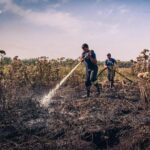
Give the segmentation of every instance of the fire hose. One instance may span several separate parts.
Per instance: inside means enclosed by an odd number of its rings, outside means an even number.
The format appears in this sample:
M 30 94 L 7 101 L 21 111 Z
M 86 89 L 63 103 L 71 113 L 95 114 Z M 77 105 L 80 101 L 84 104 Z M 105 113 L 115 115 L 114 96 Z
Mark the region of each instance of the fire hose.
M 115 72 L 127 80 L 132 83 L 133 81 L 132 80 L 128 78 L 124 75 L 116 70 L 115 71 Z M 99 72 L 98 77 L 107 69 L 111 71 L 113 71 L 113 70 L 109 68 L 105 68 L 103 69 Z

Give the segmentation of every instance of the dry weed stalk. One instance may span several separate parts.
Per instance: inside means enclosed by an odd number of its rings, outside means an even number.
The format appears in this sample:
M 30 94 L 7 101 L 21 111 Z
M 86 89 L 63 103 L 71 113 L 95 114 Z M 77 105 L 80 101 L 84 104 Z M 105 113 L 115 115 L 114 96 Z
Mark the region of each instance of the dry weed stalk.
M 137 56 L 137 61 L 131 61 L 133 62 L 132 71 L 139 79 L 138 83 L 141 95 L 142 103 L 143 101 L 144 105 L 148 107 L 150 103 L 150 51 L 148 49 L 144 49 L 138 57 Z

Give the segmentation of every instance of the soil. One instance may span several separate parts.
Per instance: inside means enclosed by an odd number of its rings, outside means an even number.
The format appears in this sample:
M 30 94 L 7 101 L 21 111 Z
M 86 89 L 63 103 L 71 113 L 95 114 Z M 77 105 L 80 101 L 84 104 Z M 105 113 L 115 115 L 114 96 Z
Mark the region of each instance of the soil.
M 22 100 L 17 103 L 14 107 L 0 113 L 0 149 L 3 150 L 101 150 L 105 149 L 114 150 L 150 150 L 150 110 L 144 107 L 141 99 L 138 84 L 134 83 L 128 83 L 123 85 L 119 82 L 117 82 L 114 89 L 110 89 L 107 83 L 103 84 L 103 88 L 100 96 L 96 96 L 94 87 L 92 90 L 92 94 L 90 98 L 81 98 L 86 92 L 84 89 L 84 85 L 72 86 L 63 86 L 57 93 L 55 97 L 51 100 L 48 108 L 40 107 L 40 101 L 44 93 L 47 93 L 47 89 L 38 90 L 38 88 L 33 90 L 32 96 L 26 97 L 24 96 Z

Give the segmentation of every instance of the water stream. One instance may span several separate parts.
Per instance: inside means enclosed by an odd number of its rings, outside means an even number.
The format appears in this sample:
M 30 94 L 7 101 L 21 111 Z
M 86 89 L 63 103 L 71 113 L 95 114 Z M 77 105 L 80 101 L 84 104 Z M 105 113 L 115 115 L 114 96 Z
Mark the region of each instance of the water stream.
M 77 64 L 69 73 L 69 74 L 64 77 L 60 82 L 60 83 L 57 84 L 56 87 L 49 91 L 48 95 L 45 95 L 41 101 L 42 106 L 47 107 L 48 107 L 48 106 L 51 101 L 51 100 L 54 96 L 56 92 L 62 85 L 73 73 L 78 67 L 81 63 L 81 62 Z

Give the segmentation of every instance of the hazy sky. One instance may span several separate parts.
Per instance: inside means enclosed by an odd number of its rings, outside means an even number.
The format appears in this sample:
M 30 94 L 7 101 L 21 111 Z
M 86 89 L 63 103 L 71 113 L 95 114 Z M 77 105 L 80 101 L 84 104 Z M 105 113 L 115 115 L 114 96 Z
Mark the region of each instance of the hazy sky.
M 95 50 L 97 54 L 97 58 L 100 60 L 104 60 L 107 53 L 111 52 L 116 59 L 127 60 L 134 58 L 138 55 L 141 50 L 145 48 L 150 49 L 150 0 L 0 0 L 0 48 L 6 50 L 8 56 L 14 57 L 12 56 L 18 55 L 22 58 L 26 58 L 42 56 L 47 56 L 51 58 L 66 57 L 76 58 L 82 53 L 81 45 L 85 42 L 89 44 L 91 49 Z

